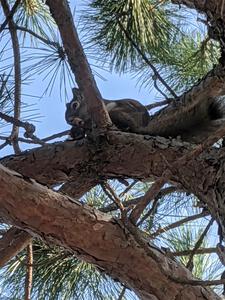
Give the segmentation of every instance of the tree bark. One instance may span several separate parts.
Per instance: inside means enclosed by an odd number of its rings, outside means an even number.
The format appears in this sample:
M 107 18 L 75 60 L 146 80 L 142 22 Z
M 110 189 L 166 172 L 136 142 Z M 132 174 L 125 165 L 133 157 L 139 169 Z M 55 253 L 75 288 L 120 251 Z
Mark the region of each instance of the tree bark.
M 53 191 L 37 183 L 33 180 L 11 171 L 0 165 L 0 204 L 1 208 L 0 215 L 5 221 L 25 230 L 35 236 L 39 236 L 44 240 L 55 243 L 64 247 L 75 253 L 77 257 L 86 261 L 94 264 L 113 278 L 117 279 L 133 290 L 143 299 L 165 300 L 174 299 L 179 300 L 204 299 L 220 299 L 214 293 L 207 289 L 200 286 L 195 286 L 191 273 L 176 262 L 167 257 L 157 248 L 149 244 L 141 237 L 139 233 L 131 234 L 121 221 L 110 217 L 86 205 L 82 205 L 78 202 L 68 197 Z
M 46 3 L 49 7 L 52 15 L 58 27 L 68 59 L 70 64 L 71 69 L 75 76 L 76 81 L 84 96 L 87 101 L 88 111 L 92 119 L 98 127 L 106 127 L 112 124 L 108 113 L 102 100 L 100 92 L 96 84 L 95 80 L 79 39 L 76 29 L 74 25 L 73 18 L 67 1 L 63 0 L 47 0 Z
M 0 267 L 3 267 L 9 260 L 15 256 L 27 246 L 31 240 L 31 235 L 24 231 L 22 231 L 16 228 L 11 228 L 6 232 L 0 240 Z
M 86 191 L 100 179 L 127 177 L 130 178 L 136 178 L 141 180 L 154 179 L 161 176 L 167 165 L 164 159 L 162 161 L 162 156 L 166 157 L 169 164 L 195 147 L 192 145 L 178 140 L 180 139 L 167 139 L 160 137 L 153 137 L 115 131 L 110 131 L 98 141 L 95 143 L 85 140 L 82 142 L 70 141 L 51 144 L 41 147 L 32 149 L 16 156 L 8 156 L 0 160 L 0 163 L 9 168 L 19 172 L 26 176 L 30 177 L 45 185 L 52 186 L 66 182 L 79 182 L 84 184 L 82 194 L 85 190 L 85 186 L 88 187 Z
M 90 144 L 87 140 L 82 144 L 75 142 L 62 142 L 30 150 L 23 153 L 17 156 L 11 156 L 4 158 L 0 161 L 6 166 L 21 173 L 25 176 L 33 178 L 43 184 L 50 186 L 66 182 L 65 188 L 65 192 L 77 198 L 84 194 L 100 180 L 112 178 L 135 178 L 141 180 L 153 180 L 161 176 L 164 170 L 174 161 L 192 149 L 194 146 L 187 143 L 183 143 L 176 139 L 171 140 L 158 137 L 147 137 L 139 135 L 117 132 L 109 132 L 101 142 L 97 145 Z M 173 171 L 171 178 L 171 182 L 181 183 L 184 189 L 194 194 L 202 201 L 207 204 L 210 212 L 213 216 L 220 224 L 224 229 L 225 223 L 225 212 L 223 199 L 225 182 L 224 177 L 225 148 L 212 148 L 202 153 L 199 157 L 189 161 L 190 162 Z M 166 161 L 161 158 L 166 156 Z M 82 183 L 82 187 L 78 186 Z
M 189 8 L 194 9 L 200 13 L 204 13 L 207 15 L 212 16 L 216 19 L 224 18 L 225 16 L 225 12 L 224 1 L 222 0 L 209 0 L 205 1 L 199 0 L 172 0 L 172 3 L 177 4 L 182 4 L 188 7 Z

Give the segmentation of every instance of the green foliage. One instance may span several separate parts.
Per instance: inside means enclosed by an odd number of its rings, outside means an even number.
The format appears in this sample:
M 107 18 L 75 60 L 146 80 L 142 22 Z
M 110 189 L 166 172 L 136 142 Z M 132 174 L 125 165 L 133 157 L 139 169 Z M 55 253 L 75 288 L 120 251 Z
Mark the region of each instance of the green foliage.
M 218 62 L 219 54 L 219 49 L 218 45 L 214 42 L 208 39 L 202 40 L 202 36 L 198 33 L 193 32 L 188 35 L 182 35 L 178 41 L 174 41 L 170 46 L 170 50 L 166 58 L 162 57 L 158 63 L 160 64 L 159 71 L 160 73 L 166 81 L 168 83 L 173 87 L 173 89 L 179 92 L 183 92 L 189 88 L 199 80 Z M 144 66 L 143 71 L 146 71 L 148 67 Z M 148 84 L 149 80 L 145 83 Z
M 105 61 L 110 60 L 111 68 L 119 72 L 132 72 L 134 77 L 137 77 L 138 84 L 143 85 L 147 88 L 153 87 L 152 71 L 150 67 L 140 56 L 134 46 L 134 43 L 157 69 L 166 81 L 176 92 L 182 92 L 195 83 L 207 73 L 217 61 L 219 56 L 219 49 L 216 42 L 206 39 L 205 34 L 196 34 L 196 29 L 190 30 L 192 26 L 189 20 L 190 14 L 186 16 L 185 12 L 175 12 L 173 7 L 166 1 L 161 4 L 157 4 L 158 2 L 150 0 L 141 1 L 135 0 L 120 1 L 110 0 L 105 1 L 101 0 L 89 1 L 89 5 L 82 17 L 83 23 L 87 31 L 90 45 L 100 50 L 100 58 L 105 57 Z M 158 87 L 166 92 L 163 86 L 158 83 Z M 129 40 L 124 32 L 125 30 L 131 40 Z
M 56 39 L 55 32 L 56 28 L 55 23 L 53 19 L 50 14 L 48 7 L 40 0 L 26 0 L 22 1 L 21 5 L 15 16 L 15 23 L 20 26 L 22 26 L 33 31 L 34 32 L 47 39 L 51 39 L 52 36 L 55 40 Z M 25 37 L 30 37 L 32 42 L 36 43 L 36 39 L 31 35 L 27 34 L 25 31 L 20 33 L 23 34 L 23 38 L 25 41 Z
M 131 66 L 139 62 L 140 58 L 135 49 L 127 39 L 119 23 L 121 23 L 124 28 L 129 34 L 132 39 L 140 48 L 144 53 L 150 49 L 156 53 L 161 47 L 167 43 L 170 37 L 171 33 L 175 29 L 174 25 L 170 22 L 169 18 L 172 14 L 170 11 L 159 8 L 155 2 L 147 0 L 131 0 L 121 1 L 109 0 L 105 1 L 101 0 L 90 1 L 89 8 L 85 12 L 82 19 L 89 34 L 91 44 L 97 45 L 107 57 L 110 55 L 111 65 L 115 67 L 117 71 L 125 71 L 129 70 Z
M 51 300 L 88 299 L 95 299 L 108 300 L 117 298 L 121 290 L 120 284 L 114 282 L 108 277 L 98 271 L 91 265 L 80 261 L 71 254 L 58 247 L 49 247 L 41 242 L 35 241 L 33 248 L 34 258 L 33 277 L 32 298 L 40 300 Z M 26 250 L 19 256 L 21 257 L 14 258 L 6 267 L 4 271 L 1 275 L 1 280 L 4 287 L 3 292 L 5 291 L 10 297 L 12 299 L 23 299 L 24 291 L 24 283 L 26 271 Z M 129 299 L 136 299 L 128 291 Z
M 220 54 L 218 45 L 204 34 L 200 34 L 193 30 L 186 31 L 189 26 L 185 14 L 174 12 L 171 4 L 166 1 L 142 0 L 92 0 L 83 14 L 82 19 L 86 35 L 85 45 L 91 48 L 92 54 L 98 48 L 99 57 L 93 56 L 92 59 L 97 59 L 99 64 L 105 65 L 109 62 L 111 68 L 119 72 L 131 72 L 138 80 L 139 84 L 148 88 L 153 86 L 152 69 L 135 50 L 134 43 L 140 50 L 157 69 L 169 85 L 178 93 L 182 92 L 195 83 L 207 73 L 218 60 Z M 38 299 L 61 300 L 78 299 L 117 299 L 123 287 L 106 276 L 89 264 L 81 262 L 70 253 L 58 247 L 50 247 L 40 242 L 34 241 L 34 274 L 32 295 Z M 45 5 L 39 0 L 25 0 L 15 16 L 15 23 L 26 28 L 20 35 L 20 45 L 23 49 L 21 62 L 23 74 L 22 83 L 28 85 L 35 75 L 46 81 L 47 87 L 44 92 L 53 90 L 56 77 L 60 77 L 60 94 L 70 82 L 71 87 L 74 83 L 64 50 L 57 36 L 55 25 Z M 156 202 L 151 202 L 145 210 L 142 217 L 146 215 L 139 227 L 145 234 L 147 238 L 158 229 L 190 215 L 199 213 L 199 209 L 193 209 L 194 197 L 177 192 L 163 197 Z M 166 246 L 172 251 L 193 249 L 206 224 L 205 220 L 201 219 L 181 226 L 158 236 L 154 241 L 159 247 Z M 11 74 L 13 69 L 11 61 L 8 57 L 8 35 L 2 33 L 0 37 L 1 41 L 0 58 L 1 63 L 0 72 L 0 82 L 4 87 L 1 93 L 0 110 L 6 113 L 11 113 L 13 106 L 14 81 Z M 11 260 L 1 273 L 1 280 L 7 293 L 14 299 L 23 298 L 26 269 L 26 251 L 19 256 Z M 214 260 L 210 255 L 195 255 L 194 260 L 194 274 L 198 277 L 212 278 L 218 275 L 220 264 L 215 265 Z M 122 192 L 127 188 L 112 180 L 111 185 L 125 205 L 144 194 L 149 189 L 149 184 L 137 183 L 126 194 Z M 104 193 L 101 187 L 95 187 L 81 201 L 96 208 L 103 208 L 112 204 L 113 200 Z M 137 299 L 134 295 L 127 290 L 124 299 Z M 113 217 L 121 216 L 119 210 L 115 208 L 110 212 Z M 203 246 L 212 245 L 209 236 L 204 239 Z M 186 266 L 188 256 L 183 256 L 178 260 Z M 163 86 L 157 82 L 159 89 L 164 90 Z M 26 109 L 27 105 L 22 105 L 22 110 Z M 6 125 L 4 121 L 0 126 Z M 130 40 L 125 33 L 129 34 Z

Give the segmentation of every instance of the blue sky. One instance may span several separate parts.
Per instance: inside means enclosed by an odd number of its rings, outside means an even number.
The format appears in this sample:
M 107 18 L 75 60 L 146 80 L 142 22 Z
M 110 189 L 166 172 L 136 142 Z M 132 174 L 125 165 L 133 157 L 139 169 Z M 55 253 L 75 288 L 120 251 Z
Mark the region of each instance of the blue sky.
M 47 95 L 40 99 L 36 99 L 24 97 L 24 101 L 30 104 L 35 103 L 40 115 L 43 116 L 38 123 L 34 123 L 36 126 L 36 135 L 41 138 L 64 130 L 69 129 L 69 125 L 67 125 L 64 118 L 65 110 L 65 99 L 60 99 L 57 84 L 59 87 L 59 80 L 57 80 L 54 88 L 50 96 Z M 155 94 L 144 88 L 140 89 L 137 84 L 136 79 L 132 79 L 130 74 L 118 76 L 120 75 L 99 70 L 97 71 L 107 80 L 103 80 L 96 76 L 97 84 L 102 94 L 103 98 L 110 99 L 132 98 L 138 100 L 145 105 L 155 101 Z M 43 89 L 43 85 L 46 85 L 47 79 L 43 81 L 37 75 L 28 89 L 30 94 L 37 96 L 41 96 Z M 0 151 L 0 157 L 12 153 L 12 147 L 7 147 Z M 80 6 L 84 1 L 75 1 L 73 0 L 69 2 L 73 8 L 74 7 L 75 2 L 78 10 Z M 27 146 L 23 145 L 23 149 L 27 148 Z M 69 92 L 72 97 L 72 93 L 70 90 Z
M 40 138 L 42 138 L 67 129 L 70 127 L 66 123 L 64 117 L 66 99 L 60 99 L 59 90 L 59 79 L 57 79 L 55 83 L 54 87 L 50 96 L 47 94 L 41 99 L 24 96 L 22 98 L 23 101 L 29 104 L 35 104 L 38 113 L 41 117 L 38 123 L 33 123 L 36 127 L 36 135 Z M 103 70 L 97 69 L 98 73 L 103 76 L 105 80 L 103 80 L 96 75 L 95 78 L 103 98 L 110 99 L 115 99 L 130 98 L 138 100 L 144 104 L 148 104 L 154 101 L 154 96 L 146 89 L 138 87 L 136 79 L 132 79 L 130 74 L 122 75 L 121 76 L 113 72 L 114 73 L 107 72 Z M 44 80 L 38 76 L 34 76 L 32 82 L 28 87 L 26 86 L 22 87 L 22 93 L 37 96 L 41 96 L 48 80 L 48 78 Z M 75 0 L 69 2 L 73 11 L 75 3 L 76 5 L 76 10 L 75 19 L 79 14 L 79 10 L 84 1 L 74 1 Z M 3 156 L 12 153 L 12 147 L 7 147 L 0 151 L 0 156 Z M 6 135 L 10 132 L 11 128 L 1 129 L 1 133 Z M 23 150 L 31 146 L 21 145 Z M 72 95 L 70 87 L 68 93 Z

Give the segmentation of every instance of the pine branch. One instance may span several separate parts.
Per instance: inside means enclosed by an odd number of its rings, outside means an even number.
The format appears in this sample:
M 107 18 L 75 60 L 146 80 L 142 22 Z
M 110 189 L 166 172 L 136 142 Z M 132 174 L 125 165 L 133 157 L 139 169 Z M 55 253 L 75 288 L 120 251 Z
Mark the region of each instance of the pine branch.
M 163 185 L 170 179 L 171 175 L 176 174 L 176 176 L 182 176 L 182 172 L 181 174 L 180 171 L 184 165 L 187 165 L 189 161 L 197 158 L 201 153 L 207 149 L 225 135 L 225 127 L 221 127 L 211 136 L 205 140 L 202 144 L 198 145 L 195 149 L 184 155 L 176 161 L 170 165 L 167 162 L 165 158 L 164 159 L 166 163 L 167 167 L 164 171 L 161 177 L 154 182 L 151 187 L 147 192 L 140 203 L 139 202 L 130 214 L 130 219 L 133 224 L 135 224 L 148 204 L 156 197 L 160 190 Z
M 15 28 L 15 24 L 13 20 L 13 16 L 11 16 L 10 15 L 10 11 L 9 6 L 7 0 L 1 0 L 2 5 L 4 13 L 6 17 L 6 18 L 10 16 L 8 21 L 9 27 L 9 31 L 11 36 L 12 44 L 14 59 L 14 78 L 15 82 L 14 101 L 14 118 L 18 120 L 19 118 L 20 120 L 21 102 L 21 70 L 20 59 L 21 61 L 20 54 L 19 41 L 17 35 L 16 29 Z M 13 124 L 11 135 L 12 144 L 15 152 L 18 155 L 21 151 L 18 143 L 19 127 Z
M 33 268 L 33 250 L 32 243 L 31 241 L 27 247 L 27 267 L 25 283 L 25 300 L 31 300 L 31 292 L 32 286 Z
M 107 182 L 106 182 L 102 184 L 101 185 L 103 190 L 106 194 L 116 205 L 120 210 L 121 212 L 122 217 L 125 211 L 125 209 L 120 199 L 116 194 L 115 192 Z
M 138 223 L 137 226 L 140 226 L 148 217 L 152 215 L 155 210 L 157 206 L 158 202 L 162 197 L 172 193 L 176 191 L 178 191 L 178 187 L 174 187 L 172 186 L 170 187 L 169 187 L 162 189 L 154 200 L 152 206 L 148 212 L 144 215 Z
M 122 23 L 120 21 L 118 17 L 117 19 L 118 23 L 121 29 L 124 33 L 127 38 L 136 50 L 140 55 L 145 62 L 152 70 L 154 74 L 154 77 L 158 79 L 165 87 L 176 100 L 178 97 L 174 91 L 172 89 L 165 81 L 159 73 L 155 67 L 150 61 L 147 57 L 142 51 L 137 44 L 133 40 L 130 35 L 124 27 Z M 158 91 L 161 93 L 162 93 L 160 90 Z M 165 96 L 164 93 L 163 96 Z
M 217 248 L 213 247 L 209 248 L 204 248 L 196 249 L 195 253 L 193 254 L 195 255 L 201 254 L 205 255 L 203 254 L 208 254 L 217 253 Z M 170 253 L 174 256 L 188 256 L 192 253 L 193 253 L 193 249 L 189 250 L 175 251 Z
M 105 128 L 112 125 L 109 115 L 103 102 L 102 97 L 99 91 L 90 67 L 81 44 L 73 21 L 73 17 L 71 13 L 70 8 L 66 0 L 47 0 L 46 3 L 49 7 L 52 15 L 58 27 L 71 69 L 75 76 L 76 81 L 78 86 L 87 102 L 88 111 L 90 114 L 92 119 L 98 128 Z
M 60 49 L 62 52 L 62 48 L 61 46 L 58 42 L 52 41 L 43 37 L 30 29 L 25 27 L 21 26 L 15 24 L 15 29 L 21 31 L 26 32 L 43 42 L 44 44 L 55 47 L 56 49 Z
M 25 232 L 13 227 L 6 232 L 0 240 L 0 267 L 2 267 L 10 260 L 15 256 L 27 246 L 31 239 L 31 235 L 26 232 Z
M 190 255 L 189 260 L 186 266 L 186 268 L 187 268 L 192 271 L 193 267 L 193 260 L 195 253 L 195 252 L 201 245 L 205 237 L 214 221 L 214 220 L 212 217 L 205 229 L 200 236 L 193 249 Z
M 168 226 L 158 229 L 157 231 L 151 234 L 150 233 L 150 238 L 154 238 L 161 234 L 166 232 L 177 227 L 181 226 L 181 225 L 191 221 L 196 220 L 198 219 L 209 215 L 209 212 L 207 211 L 203 211 L 200 213 L 195 215 L 189 216 L 178 221 L 168 225 Z
M 9 13 L 8 14 L 5 20 L 0 27 L 0 34 L 3 31 L 9 22 L 13 17 L 15 13 L 16 12 L 18 7 L 20 4 L 21 0 L 16 0 L 16 1 L 13 6 Z

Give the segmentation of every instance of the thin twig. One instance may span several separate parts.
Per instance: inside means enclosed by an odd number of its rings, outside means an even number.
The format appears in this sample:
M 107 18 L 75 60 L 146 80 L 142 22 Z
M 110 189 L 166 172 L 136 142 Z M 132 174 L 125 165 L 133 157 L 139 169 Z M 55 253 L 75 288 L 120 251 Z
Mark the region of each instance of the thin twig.
M 178 97 L 174 91 L 172 89 L 165 81 L 161 76 L 155 67 L 150 61 L 147 57 L 142 51 L 138 45 L 134 41 L 131 37 L 130 35 L 124 27 L 122 23 L 120 21 L 118 17 L 117 19 L 118 23 L 120 27 L 124 33 L 126 37 L 130 42 L 146 63 L 152 70 L 154 74 L 162 84 L 163 84 L 173 97 L 177 99 Z
M 41 145 L 46 144 L 40 140 L 40 142 L 36 140 L 33 140 L 24 138 L 18 137 L 18 141 L 23 143 L 32 144 L 36 144 Z M 6 141 L 8 145 L 11 145 L 11 142 L 10 137 L 6 136 L 8 137 L 4 136 L 0 136 L 0 140 L 2 140 Z
M 14 77 L 15 81 L 14 102 L 14 118 L 19 120 L 20 118 L 21 102 L 21 73 L 20 56 L 19 39 L 18 41 L 17 33 L 15 28 L 15 24 L 13 20 L 13 16 L 10 16 L 10 12 L 10 9 L 7 1 L 5 0 L 1 0 L 2 5 L 4 13 L 6 17 L 10 17 L 8 21 L 10 34 L 11 36 L 13 52 L 14 60 Z M 13 124 L 11 135 L 12 144 L 15 152 L 18 155 L 21 151 L 18 143 L 19 127 Z
M 141 219 L 137 224 L 138 228 L 148 217 L 151 217 L 152 220 L 150 221 L 153 222 L 153 216 L 155 215 L 159 202 L 160 199 L 159 194 L 153 201 L 152 207 L 150 209 Z
M 47 137 L 42 139 L 43 142 L 45 142 L 58 138 L 69 134 L 70 132 L 70 130 L 65 130 L 67 131 L 63 131 L 59 133 L 51 135 L 52 136 Z
M 190 269 L 192 272 L 193 266 L 193 259 L 196 251 L 201 245 L 205 237 L 214 221 L 213 217 L 209 222 L 205 229 L 200 236 L 193 249 L 190 255 L 189 260 L 186 266 L 186 268 Z
M 168 99 L 167 95 L 158 87 L 157 82 L 157 76 L 154 75 L 152 76 L 154 88 L 164 97 L 167 99 Z
M 119 197 L 123 197 L 134 185 L 139 181 L 135 180 L 126 188 L 125 189 L 125 190 L 119 194 Z
M 217 248 L 213 247 L 209 248 L 204 248 L 196 249 L 195 254 L 193 255 L 204 254 L 208 254 L 217 253 Z M 193 254 L 193 249 L 189 249 L 189 250 L 178 251 L 172 252 L 170 253 L 174 256 L 189 256 L 192 252 Z
M 143 196 L 141 197 L 140 197 L 128 200 L 129 201 L 123 201 L 122 203 L 124 207 L 130 207 L 136 205 L 143 200 Z M 161 198 L 167 194 L 177 191 L 179 191 L 179 189 L 175 187 L 167 187 L 169 188 L 162 189 L 159 194 L 157 198 Z M 114 203 L 112 203 L 105 207 L 100 208 L 100 211 L 107 213 L 118 209 L 117 205 Z
M 145 214 L 137 224 L 137 226 L 140 226 L 148 217 L 152 215 L 155 210 L 157 206 L 158 202 L 162 197 L 172 193 L 179 190 L 177 189 L 179 188 L 171 186 L 166 188 L 165 188 L 160 191 L 158 195 L 154 200 L 152 206 L 149 211 Z
M 5 140 L 5 142 L 0 145 L 0 150 L 1 150 L 5 147 L 10 144 L 8 140 L 9 139 Z
M 33 268 L 33 255 L 32 242 L 30 242 L 27 248 L 27 269 L 25 283 L 25 300 L 31 300 L 31 292 L 32 286 Z
M 40 139 L 33 135 L 30 136 L 31 139 L 29 139 L 18 137 L 18 141 L 23 143 L 32 144 L 44 145 L 49 141 L 63 136 L 68 135 L 70 131 L 68 130 L 61 132 L 42 139 Z M 0 140 L 4 140 L 5 141 L 4 145 L 6 143 L 8 144 L 6 145 L 11 144 L 10 138 L 7 136 L 1 136 L 0 134 Z M 1 150 L 1 145 L 0 148 Z
M 131 207 L 135 205 L 141 201 L 142 201 L 143 197 L 137 197 L 139 198 L 135 198 L 127 201 L 123 201 L 122 203 L 125 208 Z M 114 202 L 110 204 L 105 207 L 100 208 L 99 210 L 106 213 L 114 211 L 118 209 L 118 207 Z M 112 200 L 111 197 L 110 199 Z
M 122 289 L 118 298 L 118 300 L 122 300 L 124 295 L 125 295 L 126 289 L 125 285 Z
M 12 18 L 16 11 L 21 1 L 22 0 L 16 0 L 16 1 L 13 6 L 9 13 L 8 13 L 6 18 L 5 20 L 0 27 L 0 33 L 4 30 L 7 25 Z
M 167 181 L 168 181 L 169 175 L 167 171 L 168 170 L 165 170 L 161 178 L 157 179 L 152 185 L 151 187 L 146 193 L 143 197 L 142 201 L 138 203 L 131 213 L 130 215 L 130 219 L 133 224 L 135 224 L 138 220 L 144 210 L 155 197 L 159 194 L 160 190 Z
M 174 100 L 170 98 L 162 101 L 161 101 L 150 104 L 146 106 L 145 107 L 149 110 L 150 110 L 157 107 L 162 106 L 169 104 Z
M 20 121 L 20 120 L 10 116 L 1 112 L 0 113 L 0 118 L 1 118 L 7 122 L 12 124 L 18 127 L 20 127 L 24 128 L 28 135 L 30 132 L 31 134 L 35 132 L 35 126 L 33 124 L 26 122 Z
M 154 238 L 159 235 L 177 227 L 181 226 L 181 225 L 191 221 L 196 220 L 198 219 L 206 216 L 210 214 L 208 213 L 210 212 L 204 211 L 200 213 L 195 215 L 189 216 L 171 224 L 169 224 L 169 225 L 159 229 L 155 232 L 151 234 L 150 233 L 150 238 Z
M 115 203 L 120 210 L 122 215 L 122 211 L 123 213 L 125 209 L 121 201 L 109 184 L 106 182 L 101 185 L 103 190 L 109 197 L 114 203 L 115 201 Z
M 33 31 L 25 27 L 17 25 L 15 25 L 15 29 L 18 30 L 29 33 L 29 34 L 33 36 L 41 41 L 46 44 L 54 47 L 58 49 L 62 49 L 62 46 L 57 42 L 46 39 Z

